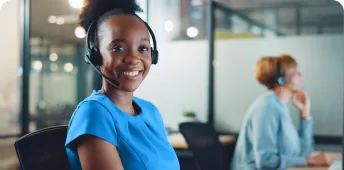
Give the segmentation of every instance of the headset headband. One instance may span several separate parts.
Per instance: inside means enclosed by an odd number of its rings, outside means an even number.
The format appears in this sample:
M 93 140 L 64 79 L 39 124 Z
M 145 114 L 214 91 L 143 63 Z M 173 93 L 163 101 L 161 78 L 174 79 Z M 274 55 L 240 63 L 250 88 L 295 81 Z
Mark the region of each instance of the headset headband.
M 110 17 L 113 16 L 121 14 L 124 14 L 133 15 L 140 19 L 145 25 L 147 28 L 152 38 L 153 44 L 153 50 L 157 51 L 157 45 L 155 36 L 153 31 L 148 24 L 144 21 L 137 15 L 133 12 L 129 10 L 123 9 L 113 9 L 100 16 L 98 20 L 93 21 L 89 27 L 87 33 L 86 42 L 86 46 L 88 49 L 92 49 L 94 47 L 91 47 L 90 43 L 91 38 L 90 38 L 93 33 L 95 43 L 96 47 L 98 44 L 95 42 L 97 41 L 96 34 L 97 27 L 105 20 Z

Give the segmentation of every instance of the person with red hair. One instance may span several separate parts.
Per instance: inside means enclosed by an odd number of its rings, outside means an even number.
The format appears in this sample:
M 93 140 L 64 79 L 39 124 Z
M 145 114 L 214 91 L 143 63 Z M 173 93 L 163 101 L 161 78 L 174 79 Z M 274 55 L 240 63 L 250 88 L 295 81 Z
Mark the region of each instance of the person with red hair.
M 276 57 L 262 57 L 256 64 L 255 71 L 255 75 L 258 82 L 266 87 L 268 91 L 257 98 L 249 108 L 240 131 L 233 158 L 231 165 L 231 170 L 282 169 L 303 166 L 326 166 L 330 164 L 330 159 L 326 154 L 322 153 L 315 156 L 310 156 L 314 150 L 313 129 L 313 122 L 310 111 L 310 101 L 308 95 L 302 88 L 303 85 L 301 73 L 297 70 L 297 63 L 294 58 L 288 55 L 283 55 Z M 298 132 L 293 124 L 287 104 L 290 100 L 299 112 L 300 118 L 300 128 Z

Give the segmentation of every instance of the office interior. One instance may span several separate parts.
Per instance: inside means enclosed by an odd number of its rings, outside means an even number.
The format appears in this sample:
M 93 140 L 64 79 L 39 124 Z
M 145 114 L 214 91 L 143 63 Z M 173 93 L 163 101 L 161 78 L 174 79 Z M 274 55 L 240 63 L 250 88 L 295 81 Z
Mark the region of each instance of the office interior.
M 295 58 L 303 75 L 303 80 L 311 100 L 311 113 L 314 119 L 314 134 L 317 151 L 342 152 L 344 101 L 344 63 L 343 8 L 340 3 L 330 0 L 220 0 L 213 1 L 197 0 L 137 0 L 145 12 L 138 14 L 150 24 L 156 35 L 160 54 L 159 63 L 151 67 L 151 72 L 134 95 L 150 101 L 155 104 L 160 111 L 166 127 L 167 134 L 174 140 L 180 141 L 183 136 L 179 132 L 178 125 L 183 122 L 195 121 L 212 123 L 219 135 L 229 135 L 235 138 L 238 134 L 247 109 L 254 99 L 267 90 L 254 78 L 254 66 L 258 59 L 267 55 L 289 54 Z M 77 26 L 78 14 L 82 0 L 6 0 L 0 6 L 0 38 L 0 66 L 0 170 L 11 170 L 17 168 L 18 160 L 12 143 L 22 135 L 52 126 L 68 124 L 70 117 L 78 103 L 90 94 L 94 88 L 99 90 L 101 77 L 84 61 L 85 30 Z M 198 169 L 192 156 L 192 152 L 186 148 L 175 148 L 183 169 Z M 299 119 L 296 109 L 290 104 L 293 120 L 297 129 Z

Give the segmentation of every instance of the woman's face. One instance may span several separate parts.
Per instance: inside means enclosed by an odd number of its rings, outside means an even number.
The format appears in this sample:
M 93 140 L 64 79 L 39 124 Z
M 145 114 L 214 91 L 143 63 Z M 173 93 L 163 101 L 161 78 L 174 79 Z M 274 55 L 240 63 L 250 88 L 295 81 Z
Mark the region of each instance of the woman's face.
M 302 76 L 300 72 L 298 72 L 296 68 L 292 68 L 287 71 L 287 78 L 286 76 L 288 84 L 292 85 L 293 87 L 298 89 L 302 89 L 303 85 L 302 78 Z
M 136 90 L 147 75 L 149 71 L 152 62 L 151 53 L 150 36 L 148 30 L 143 22 L 135 16 L 122 14 L 124 15 L 117 15 L 107 19 L 101 24 L 98 30 L 99 47 L 102 57 L 102 70 L 104 74 L 120 82 L 120 87 L 115 87 L 128 92 L 132 92 Z

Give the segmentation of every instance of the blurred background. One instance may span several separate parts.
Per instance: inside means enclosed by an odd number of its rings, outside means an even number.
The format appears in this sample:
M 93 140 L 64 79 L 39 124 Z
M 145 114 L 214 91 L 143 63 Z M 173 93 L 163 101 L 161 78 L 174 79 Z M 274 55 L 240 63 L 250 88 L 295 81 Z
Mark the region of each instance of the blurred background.
M 237 135 L 247 109 L 253 100 L 265 90 L 254 78 L 253 70 L 255 62 L 262 56 L 287 53 L 296 58 L 312 103 L 312 114 L 315 120 L 314 135 L 318 146 L 331 145 L 334 150 L 341 150 L 341 141 L 343 134 L 344 72 L 343 6 L 333 0 L 216 0 L 213 8 L 209 8 L 209 1 L 201 0 L 137 0 L 145 12 L 138 14 L 150 24 L 156 34 L 160 56 L 159 64 L 151 68 L 150 74 L 137 91 L 135 95 L 151 101 L 159 108 L 169 134 L 178 133 L 178 124 L 188 120 L 211 122 L 219 133 Z M 67 124 L 77 104 L 90 94 L 92 90 L 100 87 L 100 78 L 84 61 L 85 30 L 77 25 L 79 11 L 83 0 L 30 0 L 30 20 L 24 21 L 20 11 L 24 8 L 21 0 L 7 0 L 2 5 L 0 1 L 0 53 L 0 170 L 13 168 L 17 161 L 13 146 L 14 140 L 26 131 L 31 132 L 50 126 Z M 30 63 L 30 69 L 23 69 L 23 61 L 21 43 L 29 47 L 24 56 Z M 29 39 L 24 39 L 21 35 L 25 27 L 30 34 Z M 292 109 L 294 122 L 298 126 L 298 114 Z M 22 99 L 23 90 L 28 90 L 28 98 Z M 23 75 L 28 75 L 28 84 L 23 83 Z M 209 30 L 210 21 L 214 22 L 214 31 Z M 214 14 L 212 21 L 208 16 L 210 12 Z M 24 115 L 29 115 L 29 119 L 22 119 Z M 23 107 L 28 105 L 28 113 Z M 212 56 L 210 47 L 214 47 Z M 211 39 L 210 33 L 215 36 Z

